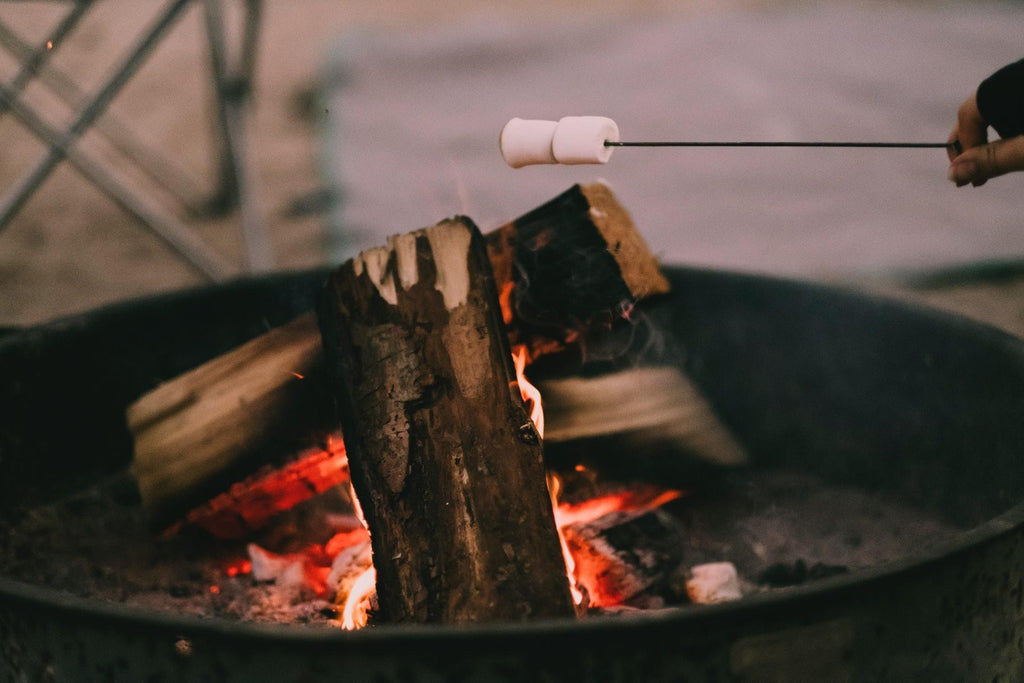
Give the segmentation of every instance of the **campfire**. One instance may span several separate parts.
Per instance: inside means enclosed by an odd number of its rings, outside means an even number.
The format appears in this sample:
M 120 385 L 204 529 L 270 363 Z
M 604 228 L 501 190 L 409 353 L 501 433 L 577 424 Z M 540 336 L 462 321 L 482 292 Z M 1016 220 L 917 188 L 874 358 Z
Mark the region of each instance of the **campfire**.
M 384 247 L 366 252 L 332 272 L 315 311 L 307 313 L 146 392 L 126 410 L 134 445 L 130 483 L 105 484 L 32 512 L 4 531 L 3 573 L 80 594 L 165 612 L 353 630 L 399 623 L 446 624 L 592 620 L 646 611 L 684 612 L 719 602 L 739 601 L 878 565 L 957 531 L 929 511 L 801 471 L 750 468 L 747 453 L 676 359 L 671 336 L 647 315 L 669 286 L 623 209 L 604 185 L 578 186 L 485 237 L 464 217 L 394 238 Z
M 563 618 L 510 617 L 482 625 L 393 627 L 381 601 L 389 588 L 350 432 L 329 407 L 337 384 L 312 313 L 325 271 L 269 277 L 130 303 L 0 339 L 0 399 L 7 419 L 0 430 L 0 669 L 25 681 L 124 675 L 124 678 L 261 680 L 288 670 L 296 680 L 330 680 L 343 671 L 359 681 L 393 678 L 398 670 L 465 679 L 483 671 L 569 681 L 604 676 L 719 680 L 903 680 L 1016 676 L 1017 567 L 1020 567 L 1021 345 L 982 327 L 903 305 L 793 281 L 666 266 L 673 293 L 606 307 L 604 314 L 576 320 L 554 340 L 531 332 L 565 307 L 544 311 L 547 295 L 525 300 L 530 306 L 515 306 L 503 332 L 516 331 L 488 367 L 503 367 L 504 395 L 520 419 L 508 424 L 523 445 L 543 447 L 543 466 L 531 480 L 531 508 L 547 515 Z M 524 373 L 540 392 L 545 421 L 542 441 L 515 379 L 514 343 L 529 340 Z M 578 617 L 563 553 L 568 548 L 586 613 Z M 447 555 L 443 534 L 429 537 L 427 557 Z M 524 303 L 496 276 L 495 296 Z M 368 628 L 347 631 L 365 608 Z M 362 503 L 370 533 L 362 526 L 353 497 Z
M 255 581 L 302 588 L 339 606 L 342 628 L 364 627 L 371 612 L 388 621 L 476 621 L 581 615 L 589 610 L 627 607 L 629 601 L 664 605 L 664 597 L 642 594 L 677 569 L 678 552 L 654 562 L 644 549 L 614 546 L 613 533 L 657 518 L 668 542 L 678 542 L 673 525 L 655 513 L 683 492 L 646 483 L 616 490 L 606 484 L 583 499 L 561 499 L 565 476 L 542 466 L 545 416 L 541 391 L 526 378 L 527 365 L 538 358 L 563 353 L 618 322 L 625 325 L 637 300 L 666 292 L 668 285 L 625 211 L 604 185 L 576 186 L 558 198 L 483 238 L 468 219 L 454 219 L 390 240 L 388 246 L 365 252 L 336 271 L 325 291 L 319 323 L 332 368 L 344 430 L 281 466 L 268 465 L 182 515 L 181 506 L 239 471 L 237 464 L 263 443 L 284 441 L 265 432 L 296 429 L 272 414 L 294 412 L 295 388 L 324 373 L 319 358 L 319 332 L 308 315 L 153 391 L 128 410 L 136 442 L 135 472 L 147 509 L 157 521 L 175 520 L 165 534 L 174 535 L 185 525 L 202 528 L 218 537 L 240 539 L 270 523 L 276 515 L 334 486 L 346 486 L 351 507 L 323 521 L 335 530 L 328 540 L 281 554 L 249 542 L 246 559 L 229 565 L 229 577 L 249 573 Z M 574 441 L 613 429 L 623 433 L 662 428 L 682 417 L 714 437 L 703 455 L 734 466 L 745 457 L 697 394 L 674 369 L 634 369 L 592 377 L 548 378 L 556 410 L 553 441 Z M 660 403 L 639 401 L 640 416 L 620 404 L 646 389 L 660 395 Z M 680 413 L 678 384 L 687 386 L 684 407 L 697 415 Z M 591 473 L 579 463 L 573 475 L 585 478 Z M 368 520 L 359 501 L 370 501 Z M 608 420 L 608 408 L 625 416 Z
M 317 612 L 345 630 L 373 623 L 496 621 L 591 615 L 734 600 L 753 592 L 845 571 L 847 566 L 764 561 L 741 576 L 725 548 L 717 557 L 696 547 L 680 516 L 689 494 L 680 486 L 604 474 L 605 466 L 588 464 L 587 450 L 604 439 L 621 445 L 626 458 L 644 450 L 697 463 L 712 480 L 743 470 L 747 455 L 692 382 L 675 367 L 644 364 L 629 346 L 611 353 L 618 363 L 587 371 L 579 358 L 596 354 L 610 331 L 642 326 L 636 304 L 669 288 L 625 210 L 603 184 L 579 186 L 483 238 L 469 219 L 457 218 L 389 240 L 389 245 L 363 253 L 333 272 L 318 308 L 153 390 L 128 408 L 128 422 L 135 439 L 134 473 L 148 518 L 167 540 L 198 529 L 237 548 L 234 556 L 217 560 L 225 582 L 251 581 L 294 605 L 305 620 Z M 306 516 L 302 530 L 273 531 L 296 508 Z M 342 431 L 325 403 L 338 402 Z

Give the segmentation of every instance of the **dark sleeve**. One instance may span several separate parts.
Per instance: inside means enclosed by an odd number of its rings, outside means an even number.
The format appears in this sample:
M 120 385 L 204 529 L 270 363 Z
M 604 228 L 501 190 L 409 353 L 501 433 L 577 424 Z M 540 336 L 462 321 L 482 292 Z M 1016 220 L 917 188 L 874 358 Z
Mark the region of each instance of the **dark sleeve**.
M 1003 139 L 1024 134 L 1024 59 L 1004 67 L 982 82 L 977 91 L 977 104 L 983 119 L 991 125 Z

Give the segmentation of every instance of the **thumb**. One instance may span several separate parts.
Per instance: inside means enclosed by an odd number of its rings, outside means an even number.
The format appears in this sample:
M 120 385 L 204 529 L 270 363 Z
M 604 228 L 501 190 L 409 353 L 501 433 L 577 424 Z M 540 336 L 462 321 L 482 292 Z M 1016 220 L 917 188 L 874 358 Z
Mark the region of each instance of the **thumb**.
M 952 160 L 949 170 L 949 177 L 959 188 L 969 183 L 975 186 L 983 185 L 988 179 L 1016 171 L 1024 170 L 1024 136 L 1018 136 L 970 148 Z

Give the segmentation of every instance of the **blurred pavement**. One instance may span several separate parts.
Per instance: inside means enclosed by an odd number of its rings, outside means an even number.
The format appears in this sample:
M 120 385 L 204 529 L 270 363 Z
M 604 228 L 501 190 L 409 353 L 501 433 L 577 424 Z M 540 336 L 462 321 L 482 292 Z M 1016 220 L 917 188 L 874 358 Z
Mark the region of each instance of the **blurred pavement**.
M 945 142 L 959 103 L 993 70 L 1023 55 L 1024 5 L 907 3 L 821 4 L 788 3 L 772 8 L 592 22 L 470 22 L 429 32 L 347 32 L 334 41 L 326 101 L 325 161 L 328 174 L 344 193 L 344 203 L 333 217 L 332 260 L 453 213 L 468 213 L 486 230 L 578 183 L 605 177 L 633 215 L 653 250 L 670 262 L 833 279 L 986 260 L 1024 258 L 1024 178 L 1001 178 L 980 189 L 957 189 L 947 181 L 944 150 L 742 149 L 617 149 L 607 166 L 507 168 L 498 153 L 496 137 L 509 117 L 556 119 L 563 115 L 596 114 L 615 118 L 626 140 L 817 140 Z

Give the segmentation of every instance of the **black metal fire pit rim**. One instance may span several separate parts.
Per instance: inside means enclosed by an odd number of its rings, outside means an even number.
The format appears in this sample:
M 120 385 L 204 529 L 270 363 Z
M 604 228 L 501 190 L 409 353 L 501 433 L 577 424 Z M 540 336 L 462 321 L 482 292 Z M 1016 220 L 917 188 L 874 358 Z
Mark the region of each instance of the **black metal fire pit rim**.
M 609 632 L 647 630 L 654 632 L 668 624 L 699 622 L 705 629 L 740 619 L 761 619 L 783 611 L 797 611 L 819 604 L 823 613 L 827 605 L 846 599 L 856 600 L 863 592 L 882 588 L 887 582 L 906 578 L 958 560 L 961 555 L 971 553 L 1024 525 L 1024 503 L 950 540 L 933 544 L 916 554 L 872 567 L 798 586 L 752 595 L 737 601 L 704 606 L 645 611 L 627 615 L 582 619 L 552 619 L 535 622 L 448 626 L 428 625 L 386 625 L 352 631 L 328 628 L 237 621 L 153 612 L 142 607 L 103 602 L 0 577 L 0 593 L 6 602 L 22 602 L 35 610 L 52 611 L 58 619 L 87 621 L 94 628 L 101 620 L 121 628 L 156 631 L 188 637 L 281 641 L 294 645 L 364 648 L 378 645 L 392 648 L 401 643 L 418 644 L 462 639 L 470 631 L 475 639 L 498 640 L 511 638 L 580 637 Z
M 862 288 L 854 281 L 820 280 L 790 275 L 782 275 L 752 270 L 733 270 L 721 268 L 678 265 L 662 265 L 670 280 L 673 274 L 692 275 L 702 275 L 731 280 L 740 286 L 767 283 L 773 286 L 791 289 L 796 296 L 800 294 L 813 296 L 828 295 L 848 299 L 854 298 L 864 303 L 878 306 L 892 310 L 909 312 L 921 319 L 942 323 L 957 329 L 970 329 L 972 333 L 989 342 L 996 342 L 1020 349 L 1024 354 L 1024 339 L 988 323 L 970 317 L 964 314 L 939 308 L 909 299 L 902 299 L 878 290 Z M 678 293 L 673 291 L 668 297 Z
M 1006 331 L 958 313 L 942 310 L 911 301 L 897 299 L 880 292 L 857 289 L 848 283 L 826 282 L 792 276 L 709 267 L 666 264 L 662 268 L 670 278 L 674 275 L 689 276 L 698 275 L 730 280 L 735 284 L 741 286 L 764 282 L 777 287 L 791 288 L 794 294 L 834 295 L 844 298 L 853 297 L 863 302 L 911 312 L 915 315 L 933 321 L 939 321 L 959 329 L 970 328 L 972 332 L 987 341 L 1018 348 L 1024 354 L 1024 340 Z M 233 290 L 242 293 L 255 288 L 270 290 L 293 283 L 316 283 L 327 277 L 334 267 L 328 265 L 305 269 L 280 270 L 261 275 L 242 275 L 217 284 L 202 284 L 110 302 L 96 308 L 59 317 L 30 326 L 18 327 L 0 327 L 0 350 L 5 344 L 18 342 L 22 335 L 46 333 L 75 327 L 126 314 L 142 306 L 150 307 L 192 299 L 200 299 L 212 291 L 230 294 Z M 315 297 L 316 284 L 308 294 Z
M 734 619 L 741 615 L 753 616 L 804 603 L 826 603 L 863 590 L 866 585 L 877 585 L 928 569 L 974 551 L 1024 525 L 1024 502 L 944 543 L 937 544 L 913 555 L 874 567 L 796 587 L 755 595 L 732 603 L 627 616 L 585 620 L 554 620 L 525 624 L 497 624 L 471 627 L 475 636 L 486 638 L 533 637 L 652 627 L 668 623 L 696 621 L 708 626 L 721 619 Z M 408 626 L 383 626 L 352 632 L 296 626 L 260 624 L 153 612 L 142 608 L 82 598 L 0 577 L 0 594 L 4 601 L 29 605 L 31 609 L 54 613 L 56 618 L 86 620 L 95 625 L 97 619 L 126 628 L 185 634 L 203 634 L 214 638 L 283 639 L 296 644 L 365 647 L 377 643 L 393 648 L 397 639 L 420 642 L 463 637 L 468 627 Z M 945 322 L 960 328 L 970 328 L 987 341 L 1015 348 L 1024 359 L 1024 342 L 1004 332 L 961 316 L 871 293 L 853 292 L 841 286 L 803 282 L 798 280 L 698 268 L 672 267 L 665 270 L 678 275 L 705 273 L 729 278 L 732 283 L 771 281 L 793 289 L 794 294 L 838 292 L 843 296 L 878 302 L 894 310 L 909 309 L 918 315 Z M 99 318 L 113 318 L 141 305 L 201 296 L 213 287 L 204 286 L 109 304 L 93 311 L 59 319 L 14 334 L 0 341 L 0 348 L 25 334 L 87 324 Z M 215 287 L 220 290 L 233 288 L 243 290 L 264 283 L 286 283 L 297 277 L 305 283 L 326 273 L 327 268 L 236 280 Z
M 295 281 L 318 280 L 327 276 L 332 268 L 324 266 L 319 268 L 283 270 L 257 276 L 243 275 L 215 284 L 200 284 L 109 302 L 88 310 L 68 314 L 27 326 L 0 326 L 0 348 L 7 343 L 17 343 L 21 335 L 46 333 L 74 328 L 123 315 L 142 306 L 150 307 L 191 298 L 201 298 L 210 291 L 226 292 L 245 291 L 257 286 L 269 291 Z

